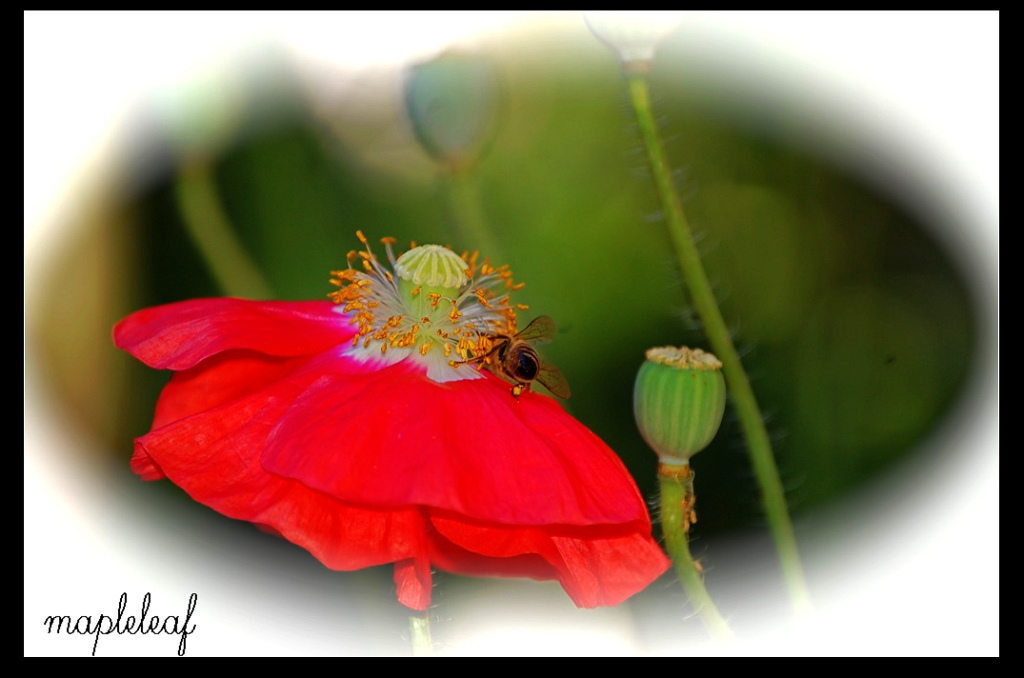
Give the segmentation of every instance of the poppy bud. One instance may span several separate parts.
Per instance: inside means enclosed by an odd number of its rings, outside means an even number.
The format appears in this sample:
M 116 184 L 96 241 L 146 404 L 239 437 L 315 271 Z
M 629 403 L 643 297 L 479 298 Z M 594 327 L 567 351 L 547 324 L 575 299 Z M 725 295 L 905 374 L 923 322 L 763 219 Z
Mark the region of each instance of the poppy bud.
M 648 11 L 647 12 L 613 11 L 588 12 L 584 16 L 587 25 L 591 32 L 615 52 L 627 71 L 644 73 L 648 71 L 657 46 L 669 33 L 677 28 L 683 15 L 681 11 Z
M 638 427 L 646 442 L 659 456 L 663 463 L 684 464 L 695 454 L 708 445 L 717 432 L 723 416 L 725 403 L 725 381 L 721 371 L 722 363 L 713 355 L 698 349 L 667 347 L 656 347 L 646 351 L 646 360 L 639 370 L 634 391 L 634 414 Z
M 453 168 L 465 167 L 477 161 L 487 149 L 497 129 L 500 95 L 497 77 L 493 67 L 488 61 L 471 55 L 450 52 L 430 61 L 413 66 L 409 72 L 405 93 L 406 109 L 417 139 L 427 152 L 438 162 Z

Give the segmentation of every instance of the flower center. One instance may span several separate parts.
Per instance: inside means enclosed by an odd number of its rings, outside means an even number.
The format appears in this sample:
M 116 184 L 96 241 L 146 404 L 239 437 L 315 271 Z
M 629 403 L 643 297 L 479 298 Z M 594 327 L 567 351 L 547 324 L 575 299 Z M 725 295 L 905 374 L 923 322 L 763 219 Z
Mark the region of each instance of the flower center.
M 512 274 L 506 265 L 495 269 L 487 260 L 478 265 L 478 254 L 457 256 L 451 249 L 437 245 L 415 246 L 396 259 L 392 250 L 393 238 L 383 238 L 389 266 L 382 264 L 372 252 L 364 235 L 357 231 L 357 236 L 366 249 L 348 254 L 349 269 L 332 272 L 331 283 L 340 288 L 328 295 L 338 306 L 338 311 L 350 316 L 358 331 L 347 353 L 357 358 L 383 360 L 390 363 L 409 358 L 420 361 L 426 368 L 428 377 L 439 382 L 480 377 L 476 368 L 465 361 L 480 357 L 490 348 L 493 334 L 512 335 L 516 330 L 516 309 L 526 309 L 523 305 L 512 306 L 508 294 L 523 287 L 512 282 Z M 357 260 L 361 262 L 361 271 L 352 266 Z

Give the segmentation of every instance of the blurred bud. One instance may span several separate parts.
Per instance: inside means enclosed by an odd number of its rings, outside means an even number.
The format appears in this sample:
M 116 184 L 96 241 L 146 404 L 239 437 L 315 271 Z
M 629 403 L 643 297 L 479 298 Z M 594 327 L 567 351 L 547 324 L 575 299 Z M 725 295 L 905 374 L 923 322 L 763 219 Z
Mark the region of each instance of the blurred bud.
M 646 72 L 655 50 L 660 41 L 679 25 L 683 13 L 678 11 L 651 11 L 647 12 L 633 11 L 605 11 L 601 12 L 589 12 L 584 15 L 585 20 L 592 33 L 616 52 L 625 69 Z
M 413 66 L 409 72 L 405 94 L 406 108 L 418 141 L 435 160 L 450 168 L 461 168 L 474 163 L 486 152 L 498 126 L 500 95 L 497 75 L 492 64 L 480 57 L 463 53 L 448 52 L 430 61 Z
M 690 457 L 706 447 L 717 433 L 724 413 L 726 389 L 720 361 L 713 355 L 698 349 L 667 347 L 656 347 L 646 351 L 646 360 L 639 370 L 634 391 L 634 413 L 637 425 L 646 442 L 656 452 L 663 463 L 686 464 Z

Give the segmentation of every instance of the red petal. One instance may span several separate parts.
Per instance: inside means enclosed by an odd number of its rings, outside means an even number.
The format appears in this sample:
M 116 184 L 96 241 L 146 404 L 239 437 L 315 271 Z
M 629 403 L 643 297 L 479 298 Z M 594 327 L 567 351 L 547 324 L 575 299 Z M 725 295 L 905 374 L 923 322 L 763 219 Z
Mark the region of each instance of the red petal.
M 432 588 L 432 578 L 430 562 L 425 556 L 420 558 L 404 560 L 395 564 L 394 579 L 396 586 L 396 594 L 400 603 L 412 609 L 425 610 L 430 604 Z
M 271 357 L 244 351 L 229 351 L 207 359 L 192 369 L 175 373 L 158 400 L 152 430 L 157 429 L 185 418 L 228 403 L 255 392 L 295 371 L 309 358 L 288 359 Z M 131 464 L 132 470 L 146 480 L 158 480 L 166 477 L 158 464 L 141 448 L 137 446 Z
M 244 351 L 228 351 L 207 359 L 192 369 L 174 373 L 171 380 L 162 392 L 158 401 L 152 429 L 156 429 L 173 422 L 232 402 L 266 388 L 294 373 L 310 359 L 306 357 L 294 358 L 282 358 Z
M 229 516 L 270 526 L 291 541 L 304 547 L 330 568 L 348 570 L 413 558 L 427 558 L 423 520 L 417 507 L 393 507 L 347 503 L 311 488 L 300 482 L 270 474 L 260 467 L 259 455 L 272 428 L 288 410 L 296 394 L 318 377 L 315 372 L 298 370 L 287 379 L 231 403 L 168 424 L 137 440 L 133 467 L 137 472 L 158 469 L 195 499 Z
M 349 341 L 356 332 L 347 317 L 336 312 L 336 306 L 329 301 L 269 302 L 224 298 L 180 302 L 141 310 L 120 321 L 114 328 L 114 343 L 154 368 L 179 370 L 191 368 L 206 357 L 231 349 L 248 349 L 274 356 L 297 356 L 312 355 Z
M 587 528 L 561 528 L 557 526 L 526 528 L 478 524 L 458 516 L 433 515 L 430 524 L 451 543 L 447 546 L 442 539 L 431 539 L 431 559 L 439 568 L 463 574 L 528 576 L 537 579 L 557 578 L 568 594 L 578 606 L 616 605 L 643 589 L 668 569 L 670 562 L 647 530 L 635 526 L 625 529 L 621 526 L 599 526 Z M 543 559 L 543 564 L 532 558 L 531 553 Z
M 367 373 L 354 374 L 348 360 L 339 360 L 324 366 L 331 370 L 296 399 L 292 408 L 268 439 L 262 459 L 264 468 L 349 502 L 395 505 L 421 505 L 443 509 L 489 522 L 516 525 L 579 525 L 635 523 L 651 530 L 645 504 L 629 473 L 612 450 L 550 398 L 530 392 L 514 399 L 508 384 L 495 377 L 439 383 L 428 380 L 411 360 Z
M 625 536 L 593 539 L 582 539 L 556 536 L 552 540 L 560 552 L 559 581 L 573 601 L 580 607 L 595 607 L 601 605 L 616 605 L 643 589 L 667 570 L 671 563 L 662 550 L 648 534 L 633 533 Z

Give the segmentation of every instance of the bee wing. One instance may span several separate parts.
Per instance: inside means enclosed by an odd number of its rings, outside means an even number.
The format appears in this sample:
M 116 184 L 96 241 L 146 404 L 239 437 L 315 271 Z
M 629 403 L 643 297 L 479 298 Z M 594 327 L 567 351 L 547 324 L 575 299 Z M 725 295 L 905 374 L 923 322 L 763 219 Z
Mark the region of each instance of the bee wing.
M 553 394 L 562 399 L 568 399 L 572 393 L 566 379 L 557 366 L 542 361 L 536 379 Z
M 554 338 L 555 332 L 555 326 L 554 321 L 547 315 L 537 317 L 532 321 L 521 331 L 515 335 L 517 339 L 541 345 L 549 342 Z

